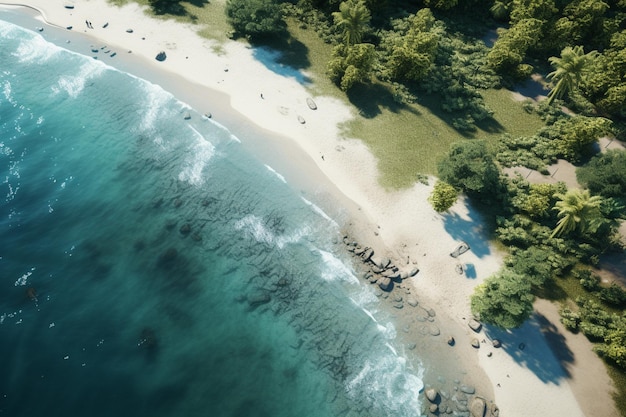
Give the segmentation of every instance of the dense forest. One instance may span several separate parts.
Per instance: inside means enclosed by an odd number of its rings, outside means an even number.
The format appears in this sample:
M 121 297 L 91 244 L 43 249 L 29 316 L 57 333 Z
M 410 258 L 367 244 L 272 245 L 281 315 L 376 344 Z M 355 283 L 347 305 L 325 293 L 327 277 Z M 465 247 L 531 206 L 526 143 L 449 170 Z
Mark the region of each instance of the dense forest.
M 235 37 L 243 37 L 254 43 L 269 43 L 290 37 L 287 20 L 298 22 L 299 27 L 314 31 L 332 50 L 325 74 L 347 95 L 360 86 L 375 83 L 384 86 L 398 103 L 412 103 L 420 97 L 431 97 L 454 129 L 470 139 L 454 142 L 437 166 L 438 181 L 429 200 L 437 211 L 446 212 L 462 192 L 495 219 L 494 238 L 509 251 L 503 269 L 478 287 L 471 301 L 472 311 L 483 321 L 504 328 L 515 328 L 531 316 L 536 295 L 562 301 L 562 321 L 570 330 L 583 332 L 595 345 L 595 351 L 614 367 L 626 370 L 626 292 L 618 283 L 605 284 L 592 272 L 605 254 L 625 252 L 618 228 L 626 217 L 626 152 L 618 150 L 599 152 L 598 141 L 601 137 L 624 141 L 626 137 L 626 0 L 412 0 L 308 0 L 290 1 L 268 0 L 227 0 L 225 11 Z M 491 89 L 512 88 L 536 76 L 550 88 L 545 100 L 525 102 L 524 111 L 540 116 L 544 125 L 531 136 L 502 135 L 496 146 L 471 135 L 489 128 L 494 112 L 485 103 L 483 92 Z M 550 165 L 560 159 L 576 164 L 579 187 L 568 189 L 565 184 L 534 184 L 522 177 L 503 175 L 503 167 L 523 166 L 546 174 Z M 156 13 L 181 6 L 179 1 L 150 0 Z

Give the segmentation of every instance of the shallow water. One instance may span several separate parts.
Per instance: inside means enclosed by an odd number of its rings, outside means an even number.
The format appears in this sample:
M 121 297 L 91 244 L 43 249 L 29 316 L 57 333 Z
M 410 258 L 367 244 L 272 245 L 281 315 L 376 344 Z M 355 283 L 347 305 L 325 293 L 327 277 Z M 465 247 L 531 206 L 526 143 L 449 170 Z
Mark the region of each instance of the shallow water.
M 245 151 L 241 143 L 227 130 L 202 117 L 157 86 L 46 42 L 40 35 L 0 20 L 0 370 L 0 414 L 15 416 L 117 415 L 186 416 L 418 416 L 422 368 L 415 369 L 394 347 L 396 331 L 369 288 L 359 283 L 350 264 L 332 243 L 339 234 L 338 225 L 310 201 L 301 198 L 277 172 Z

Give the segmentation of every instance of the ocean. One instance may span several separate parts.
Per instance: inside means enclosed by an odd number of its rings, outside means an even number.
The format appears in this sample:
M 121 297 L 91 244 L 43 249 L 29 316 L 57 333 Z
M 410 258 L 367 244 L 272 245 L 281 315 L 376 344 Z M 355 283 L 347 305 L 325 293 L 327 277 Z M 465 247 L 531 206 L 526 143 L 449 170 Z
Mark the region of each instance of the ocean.
M 349 257 L 340 250 L 341 228 L 314 203 L 304 198 L 275 170 L 246 150 L 242 139 L 193 110 L 160 87 L 48 42 L 38 33 L 0 19 L 0 414 L 13 417 L 52 416 L 244 416 L 249 417 L 420 416 L 423 367 L 402 350 L 390 317 L 370 287 L 358 279 Z

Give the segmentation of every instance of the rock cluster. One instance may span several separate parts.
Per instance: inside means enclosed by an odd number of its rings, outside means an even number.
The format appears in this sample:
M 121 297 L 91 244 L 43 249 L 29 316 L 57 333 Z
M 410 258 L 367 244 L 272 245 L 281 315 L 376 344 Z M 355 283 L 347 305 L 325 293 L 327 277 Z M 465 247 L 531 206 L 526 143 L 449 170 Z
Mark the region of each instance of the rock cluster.
M 362 261 L 367 271 L 363 274 L 363 278 L 373 284 L 377 284 L 380 289 L 388 292 L 393 290 L 395 284 L 399 284 L 406 279 L 415 276 L 420 270 L 416 267 L 402 270 L 398 267 L 387 257 L 376 257 L 373 248 L 361 245 L 355 241 L 351 240 L 348 235 L 344 235 L 343 241 L 349 251 Z M 416 306 L 418 302 L 414 299 L 407 300 L 411 305 Z
M 424 396 L 427 401 L 424 402 L 425 411 L 427 409 L 430 415 L 450 415 L 466 417 L 499 417 L 499 410 L 496 404 L 488 402 L 486 399 L 476 394 L 473 387 L 465 385 L 461 385 L 456 380 L 451 393 L 442 389 L 437 389 L 430 387 L 424 390 Z

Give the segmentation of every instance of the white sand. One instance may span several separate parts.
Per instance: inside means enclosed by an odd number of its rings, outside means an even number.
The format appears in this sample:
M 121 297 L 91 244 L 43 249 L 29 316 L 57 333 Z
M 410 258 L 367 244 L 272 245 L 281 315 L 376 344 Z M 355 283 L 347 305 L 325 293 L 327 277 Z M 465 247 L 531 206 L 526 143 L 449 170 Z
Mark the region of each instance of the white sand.
M 293 143 L 281 145 L 287 155 L 282 155 L 286 172 L 281 172 L 290 182 L 304 166 L 310 178 L 330 178 L 344 196 L 323 188 L 310 191 L 321 200 L 341 201 L 351 222 L 350 232 L 362 243 L 375 248 L 377 254 L 391 257 L 398 263 L 417 263 L 421 271 L 412 281 L 417 293 L 441 314 L 448 314 L 457 327 L 450 333 L 464 335 L 466 339 L 473 336 L 466 324 L 470 316 L 469 297 L 476 285 L 500 268 L 502 257 L 484 239 L 480 229 L 482 222 L 462 200 L 446 215 L 437 215 L 426 201 L 434 181 L 428 186 L 417 184 L 410 190 L 387 192 L 377 184 L 376 160 L 360 141 L 342 138 L 338 125 L 352 117 L 352 109 L 334 98 L 314 96 L 319 110 L 309 110 L 305 100 L 312 94 L 294 78 L 271 71 L 256 58 L 254 50 L 239 42 L 219 43 L 198 37 L 194 31 L 199 27 L 148 18 L 135 3 L 119 8 L 107 4 L 105 0 L 73 1 L 74 9 L 64 8 L 65 0 L 28 0 L 28 4 L 40 10 L 48 21 L 61 27 L 74 26 L 67 39 L 81 31 L 92 37 L 95 46 L 106 45 L 119 55 L 114 59 L 99 58 L 112 65 L 119 65 L 131 49 L 132 57 L 144 57 L 151 74 L 138 74 L 156 83 L 159 68 L 214 91 L 205 97 L 200 96 L 205 90 L 197 90 L 193 104 L 200 113 L 212 112 L 217 122 L 226 110 L 215 106 L 217 91 L 227 96 L 233 108 L 252 123 L 290 139 Z M 543 382 L 536 374 L 537 369 L 518 362 L 503 349 L 496 351 L 491 359 L 486 357 L 487 349 L 473 350 L 458 346 L 469 366 L 480 363 L 492 383 L 501 415 L 508 417 L 549 415 L 574 417 L 583 415 L 572 390 L 572 385 L 586 383 L 578 372 L 569 380 L 563 375 L 554 376 L 554 382 Z M 536 335 L 532 323 L 513 333 L 513 337 L 527 342 L 528 351 L 542 368 L 559 369 L 560 365 L 541 336 Z M 458 259 L 468 268 L 470 279 L 456 272 L 457 261 L 448 255 L 462 239 L 473 248 Z M 606 385 L 586 384 L 585 389 L 592 392 L 606 390 Z M 154 59 L 159 51 L 165 51 L 168 57 L 163 63 Z M 85 20 L 91 21 L 95 29 L 86 29 Z M 299 124 L 298 115 L 303 116 L 307 123 Z M 296 154 L 299 147 L 308 157 Z M 106 30 L 101 26 L 108 22 Z

